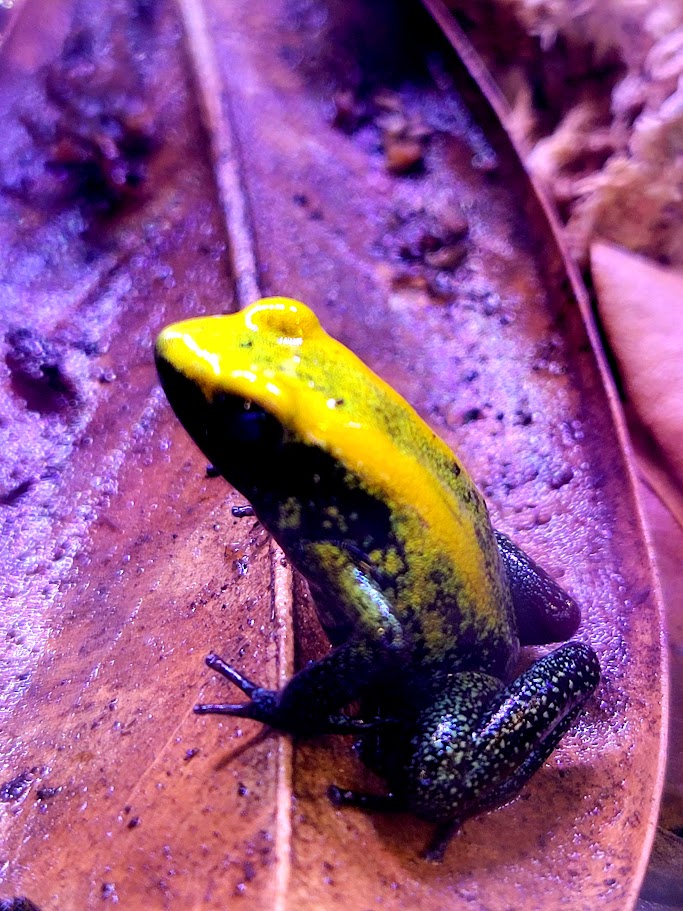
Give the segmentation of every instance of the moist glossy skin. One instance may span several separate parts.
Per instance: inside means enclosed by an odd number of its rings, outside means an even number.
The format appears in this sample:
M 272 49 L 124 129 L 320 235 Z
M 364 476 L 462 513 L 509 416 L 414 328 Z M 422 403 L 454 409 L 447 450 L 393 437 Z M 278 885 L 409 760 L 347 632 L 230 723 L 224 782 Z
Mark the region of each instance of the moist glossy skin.
M 459 460 L 403 399 L 347 349 L 324 332 L 314 314 L 300 302 L 271 297 L 233 315 L 195 319 L 167 327 L 157 341 L 157 363 L 162 384 L 178 417 L 208 458 L 251 503 L 256 514 L 309 583 L 322 623 L 335 649 L 297 674 L 280 692 L 262 690 L 213 655 L 208 661 L 250 697 L 250 702 L 199 708 L 254 718 L 293 733 L 365 731 L 364 758 L 385 774 L 394 793 L 382 798 L 333 789 L 336 802 L 407 807 L 441 824 L 431 854 L 440 855 L 449 832 L 468 816 L 510 798 L 549 754 L 598 680 L 597 660 L 589 648 L 574 642 L 549 655 L 506 688 L 522 644 L 565 640 L 579 625 L 579 608 L 531 559 L 491 527 L 486 504 Z M 349 719 L 341 710 L 360 698 L 364 719 Z M 438 747 L 436 731 L 451 738 Z M 520 732 L 528 719 L 530 735 Z

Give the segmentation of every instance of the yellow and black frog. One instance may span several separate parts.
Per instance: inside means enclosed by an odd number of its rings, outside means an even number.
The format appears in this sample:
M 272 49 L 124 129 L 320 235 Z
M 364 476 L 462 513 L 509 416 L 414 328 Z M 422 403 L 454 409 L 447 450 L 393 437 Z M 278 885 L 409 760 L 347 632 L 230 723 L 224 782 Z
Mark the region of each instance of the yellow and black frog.
M 457 457 L 400 396 L 344 346 L 326 334 L 311 309 L 288 298 L 268 298 L 232 315 L 193 319 L 166 327 L 157 340 L 156 359 L 162 385 L 178 418 L 213 465 L 251 502 L 254 512 L 308 582 L 322 624 L 334 647 L 327 655 L 303 668 L 278 692 L 261 688 L 214 654 L 206 662 L 247 694 L 245 703 L 197 706 L 197 711 L 248 717 L 293 734 L 360 733 L 363 758 L 385 776 L 391 791 L 386 795 L 363 794 L 332 787 L 329 794 L 337 804 L 412 811 L 438 825 L 427 855 L 436 860 L 463 819 L 510 800 L 552 752 L 599 681 L 600 669 L 594 650 L 576 640 L 559 647 L 512 680 L 520 646 L 565 641 L 576 631 L 581 617 L 577 605 L 538 565 L 491 525 L 486 503 Z M 351 718 L 343 709 L 359 700 L 361 716 Z

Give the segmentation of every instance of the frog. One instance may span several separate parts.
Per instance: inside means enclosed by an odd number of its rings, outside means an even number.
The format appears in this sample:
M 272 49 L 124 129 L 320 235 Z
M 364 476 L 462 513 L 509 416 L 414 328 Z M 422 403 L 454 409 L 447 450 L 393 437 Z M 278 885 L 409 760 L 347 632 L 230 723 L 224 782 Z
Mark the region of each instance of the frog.
M 214 468 L 248 500 L 256 517 L 279 545 L 288 561 L 306 580 L 331 650 L 298 670 L 279 690 L 260 686 L 214 652 L 206 664 L 243 692 L 246 701 L 197 704 L 195 712 L 248 718 L 291 735 L 356 734 L 363 760 L 386 779 L 388 793 L 376 794 L 330 785 L 329 796 L 335 805 L 410 812 L 436 825 L 424 857 L 440 861 L 450 840 L 468 818 L 510 802 L 557 747 L 600 682 L 600 665 L 594 649 L 573 637 L 582 619 L 578 603 L 508 536 L 493 528 L 486 501 L 458 457 L 404 398 L 349 349 L 326 332 L 315 313 L 303 303 L 286 297 L 267 297 L 231 314 L 196 317 L 167 326 L 156 339 L 155 356 L 160 383 L 178 419 Z M 518 666 L 522 647 L 562 643 L 520 672 Z

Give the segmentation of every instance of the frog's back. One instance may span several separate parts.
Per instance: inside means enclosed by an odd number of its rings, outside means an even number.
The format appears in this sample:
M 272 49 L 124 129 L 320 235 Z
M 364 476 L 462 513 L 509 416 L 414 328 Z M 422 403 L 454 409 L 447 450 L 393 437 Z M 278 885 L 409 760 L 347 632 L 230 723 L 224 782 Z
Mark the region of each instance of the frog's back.
M 415 626 L 414 639 L 421 644 L 420 661 L 427 666 L 433 662 L 487 670 L 505 676 L 516 659 L 518 644 L 510 592 L 484 499 L 459 459 L 402 398 L 394 390 L 369 371 L 369 382 L 355 373 L 360 395 L 367 432 L 366 450 L 375 451 L 370 462 L 364 453 L 351 448 L 342 457 L 350 471 L 358 474 L 368 491 L 389 506 L 395 543 L 380 557 L 387 565 L 388 574 L 397 579 L 396 598 L 398 612 L 404 612 L 408 623 Z
M 320 329 L 304 339 L 297 368 L 297 390 L 307 390 L 295 413 L 304 417 L 297 430 L 301 438 L 323 448 L 346 468 L 353 483 L 387 507 L 391 520 L 390 541 L 370 555 L 373 565 L 386 575 L 399 615 L 403 615 L 421 649 L 420 662 L 468 665 L 504 675 L 516 660 L 518 644 L 510 593 L 485 502 L 460 460 L 399 394 L 345 347 Z M 314 399 L 324 407 L 311 408 Z

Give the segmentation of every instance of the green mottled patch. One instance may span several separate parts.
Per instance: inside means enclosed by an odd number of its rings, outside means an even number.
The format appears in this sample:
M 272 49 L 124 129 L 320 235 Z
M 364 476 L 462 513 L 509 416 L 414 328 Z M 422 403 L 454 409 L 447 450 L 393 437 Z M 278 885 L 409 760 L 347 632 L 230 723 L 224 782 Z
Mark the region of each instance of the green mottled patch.
M 290 532 L 295 531 L 300 528 L 301 522 L 301 505 L 297 498 L 293 497 L 289 497 L 280 504 L 278 520 L 279 528 L 284 531 Z

